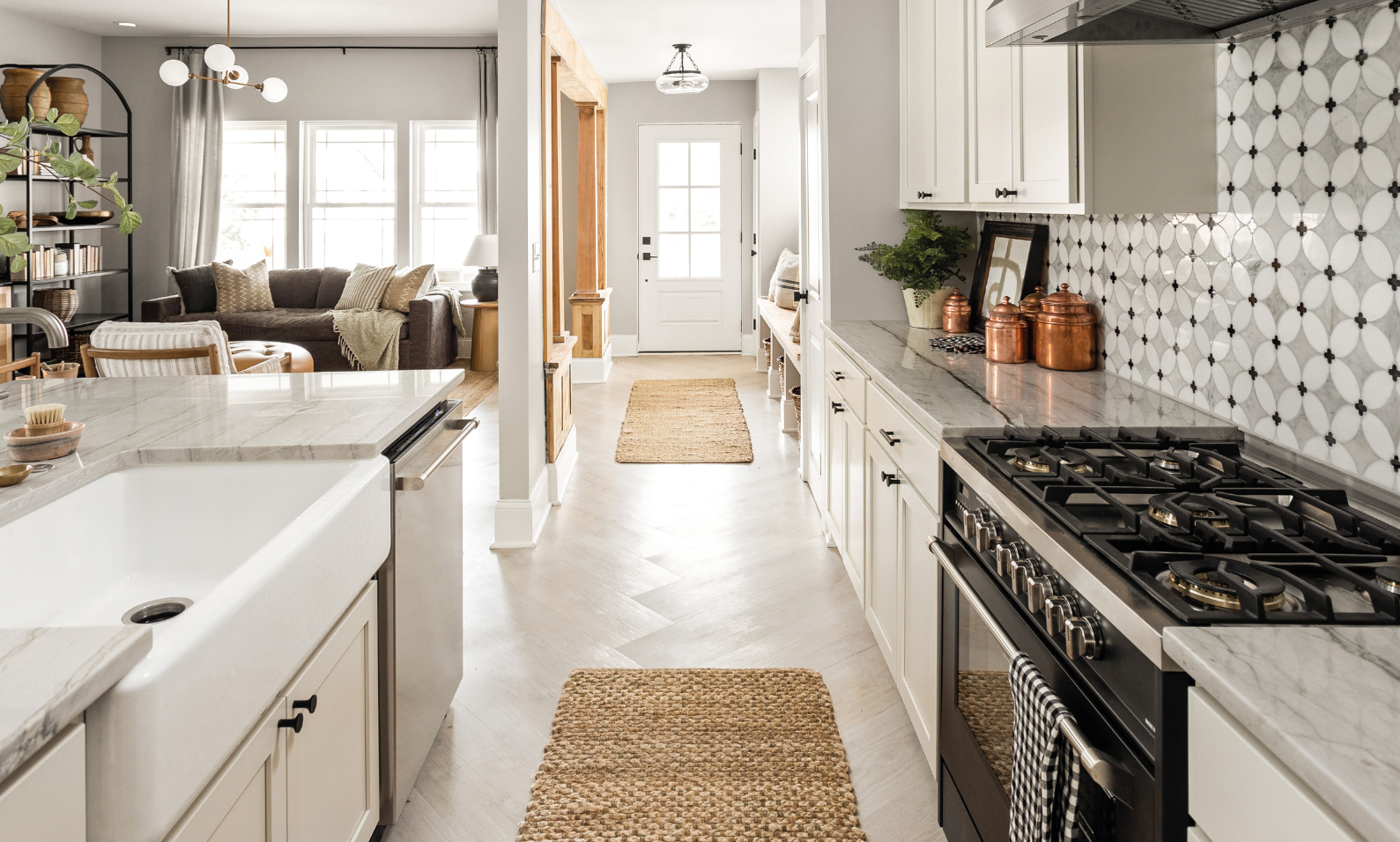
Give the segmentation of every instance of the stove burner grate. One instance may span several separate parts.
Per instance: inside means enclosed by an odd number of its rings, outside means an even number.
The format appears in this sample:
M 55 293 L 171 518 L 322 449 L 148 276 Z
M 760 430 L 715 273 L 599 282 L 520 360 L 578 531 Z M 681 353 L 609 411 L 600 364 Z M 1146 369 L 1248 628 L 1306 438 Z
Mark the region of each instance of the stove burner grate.
M 1058 466 L 1066 466 L 1073 472 L 1082 474 L 1092 472 L 1089 455 L 1082 450 L 1066 447 L 1044 446 L 1046 447 L 1024 447 L 1014 450 L 1012 462 L 1015 468 L 1019 471 L 1046 475 L 1056 473 Z
M 1152 519 L 1171 527 L 1192 528 L 1196 523 L 1201 522 L 1223 529 L 1229 527 L 1229 520 L 1219 506 L 1209 497 L 1201 495 L 1155 495 L 1148 501 L 1148 514 Z
M 1247 589 L 1250 601 L 1257 600 L 1264 612 L 1282 609 L 1289 600 L 1282 580 L 1248 563 L 1224 558 L 1203 557 L 1195 560 L 1170 562 L 1168 566 L 1167 582 L 1175 590 L 1189 600 L 1209 607 L 1234 611 L 1246 610 L 1241 589 Z

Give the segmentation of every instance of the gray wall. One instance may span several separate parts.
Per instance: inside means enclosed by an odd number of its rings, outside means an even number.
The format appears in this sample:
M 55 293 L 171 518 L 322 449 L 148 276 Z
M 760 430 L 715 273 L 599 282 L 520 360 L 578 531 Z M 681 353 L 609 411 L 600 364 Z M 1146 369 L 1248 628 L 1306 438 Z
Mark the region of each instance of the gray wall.
M 268 103 L 255 91 L 226 90 L 225 115 L 227 120 L 276 120 L 288 123 L 288 192 L 299 179 L 299 122 L 309 120 L 393 120 L 399 122 L 399 144 L 410 142 L 410 120 L 475 119 L 477 54 L 467 51 L 325 51 L 257 51 L 242 52 L 238 59 L 256 80 L 277 75 L 288 84 L 290 94 L 282 103 Z M 204 44 L 208 37 L 112 37 L 103 39 L 103 68 L 123 90 L 145 132 L 135 143 L 135 206 L 143 213 L 144 226 L 137 234 L 137 302 L 171 292 L 167 272 L 171 225 L 169 207 L 173 195 L 171 125 L 173 89 L 159 81 L 158 68 L 167 58 L 163 47 L 174 44 Z M 378 43 L 375 39 L 297 39 L 297 44 L 374 44 L 465 45 L 490 44 L 492 39 L 395 39 Z M 288 263 L 299 266 L 296 207 L 289 207 Z M 410 260 L 408 217 L 399 213 L 399 261 Z M 407 208 L 409 179 L 406 156 L 400 155 L 399 187 L 401 208 Z M 233 46 L 276 44 L 278 40 L 246 39 Z
M 617 84 L 609 86 L 608 143 L 608 284 L 612 289 L 612 334 L 617 335 L 637 335 L 637 158 L 639 125 L 654 123 L 739 123 L 746 157 L 752 145 L 752 119 L 756 109 L 756 84 L 752 81 L 713 81 L 705 92 L 696 96 L 670 96 L 660 93 L 651 82 Z M 746 258 L 741 260 L 741 332 L 752 333 L 753 306 L 752 263 Z M 752 231 L 752 166 L 742 166 L 742 228 L 747 242 Z
M 759 234 L 755 296 L 762 299 L 783 248 L 800 252 L 801 189 L 800 84 L 795 67 L 760 69 L 757 84 L 758 125 L 755 142 L 759 157 L 757 166 L 758 218 L 756 225 Z

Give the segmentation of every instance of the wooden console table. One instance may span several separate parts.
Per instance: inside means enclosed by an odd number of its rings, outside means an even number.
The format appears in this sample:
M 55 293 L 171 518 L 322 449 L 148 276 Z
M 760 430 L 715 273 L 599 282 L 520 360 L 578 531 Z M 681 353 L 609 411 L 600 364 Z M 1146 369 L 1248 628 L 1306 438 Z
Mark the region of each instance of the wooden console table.
M 463 299 L 461 306 L 473 310 L 471 362 L 471 370 L 479 372 L 498 370 L 498 340 L 499 324 L 498 301 L 482 302 L 472 299 Z

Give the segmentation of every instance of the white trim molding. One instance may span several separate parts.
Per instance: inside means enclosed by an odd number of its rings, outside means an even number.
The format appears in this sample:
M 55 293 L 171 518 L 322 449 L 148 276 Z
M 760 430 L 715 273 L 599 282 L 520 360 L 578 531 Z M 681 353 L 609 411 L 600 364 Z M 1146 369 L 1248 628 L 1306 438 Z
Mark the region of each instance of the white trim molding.
M 612 367 L 613 349 L 617 336 L 612 340 L 604 350 L 603 356 L 598 358 L 588 358 L 574 357 L 571 363 L 572 371 L 572 382 L 576 384 L 605 383 L 609 377 Z
M 552 506 L 560 506 L 569 481 L 576 466 L 578 458 L 577 441 L 577 426 L 571 428 L 555 461 L 547 464 L 548 489 L 549 501 Z
M 740 355 L 747 357 L 757 357 L 757 336 L 755 332 L 741 333 L 741 338 Z
M 611 338 L 611 348 L 613 357 L 629 357 L 638 355 L 638 337 L 635 335 L 623 335 L 613 334 Z
M 541 472 L 528 500 L 512 499 L 498 499 L 495 515 L 495 540 L 490 549 L 494 550 L 528 548 L 534 548 L 551 509 L 549 498 L 549 471 Z

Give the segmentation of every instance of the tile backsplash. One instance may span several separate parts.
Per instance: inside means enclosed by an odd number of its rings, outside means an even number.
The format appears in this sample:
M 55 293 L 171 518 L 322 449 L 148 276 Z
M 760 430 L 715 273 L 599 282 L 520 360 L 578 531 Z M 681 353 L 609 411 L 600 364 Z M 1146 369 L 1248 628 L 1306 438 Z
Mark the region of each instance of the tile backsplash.
M 1050 277 L 1101 305 L 1105 369 L 1196 404 L 1256 433 L 1389 489 L 1400 489 L 1400 115 L 1400 0 L 1217 51 L 1219 212 L 1209 216 L 1029 216 L 1050 226 Z M 1026 220 L 1027 215 L 995 214 L 989 218 Z

